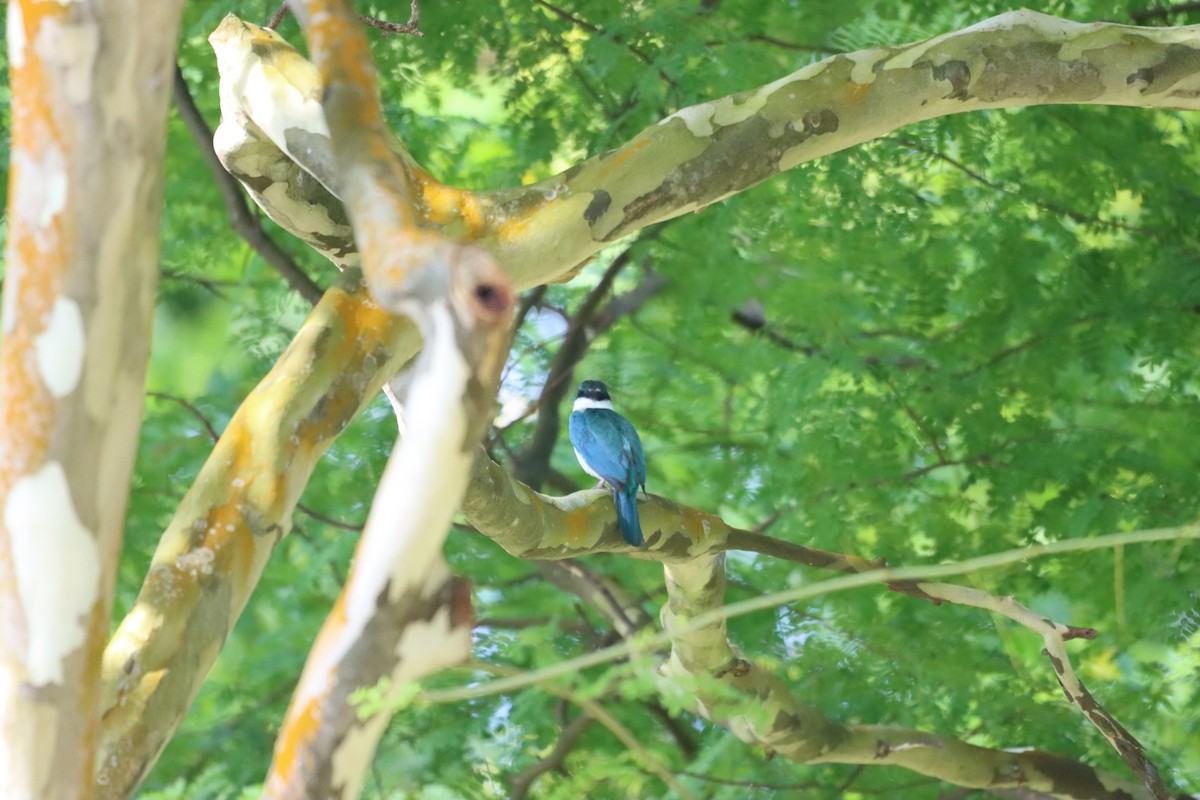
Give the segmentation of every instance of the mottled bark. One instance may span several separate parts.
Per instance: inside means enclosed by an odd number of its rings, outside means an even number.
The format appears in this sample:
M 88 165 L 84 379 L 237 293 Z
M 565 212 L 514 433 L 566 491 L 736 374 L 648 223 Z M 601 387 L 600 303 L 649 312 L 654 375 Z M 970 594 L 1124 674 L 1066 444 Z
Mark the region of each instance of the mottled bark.
M 409 184 L 400 163 L 388 149 L 372 64 L 356 17 L 344 3 L 314 0 L 291 4 L 305 28 L 315 60 L 322 65 L 325 109 L 331 124 L 338 173 L 371 290 L 386 306 L 415 320 L 425 341 L 422 353 L 393 400 L 403 402 L 405 427 L 378 487 L 349 578 L 312 649 L 279 736 L 263 796 L 272 800 L 354 800 L 359 794 L 376 745 L 393 711 L 387 704 L 364 716 L 349 698 L 357 691 L 385 683 L 384 700 L 394 699 L 407 683 L 469 658 L 471 641 L 469 587 L 451 575 L 440 551 L 464 489 L 475 449 L 493 417 L 494 395 L 506 355 L 514 295 L 502 270 L 487 253 L 418 227 Z
M 393 142 L 424 220 L 450 235 L 479 243 L 495 255 L 520 289 L 565 277 L 579 263 L 619 237 L 650 224 L 704 208 L 797 165 L 862 143 L 923 119 L 985 109 L 1052 104 L 1094 104 L 1200 110 L 1200 27 L 1142 28 L 1102 23 L 1083 24 L 1029 11 L 1015 11 L 925 41 L 833 56 L 758 88 L 680 110 L 642 132 L 624 146 L 575 165 L 557 176 L 526 186 L 472 193 L 439 183 L 414 162 L 400 143 Z M 224 122 L 217 147 L 236 177 L 242 160 L 254 164 L 251 180 L 265 209 L 278 219 L 335 219 L 338 184 L 327 127 L 318 103 L 320 80 L 317 70 L 275 34 L 229 16 L 211 38 L 222 70 Z M 348 237 L 323 227 L 319 249 L 336 260 L 352 247 Z M 294 165 L 317 182 L 330 192 L 316 192 L 299 177 Z M 313 232 L 300 226 L 292 232 L 311 241 Z M 272 188 L 271 173 L 285 185 Z
M 167 110 L 176 31 L 181 5 L 178 1 L 41 3 L 9 2 L 7 28 L 13 123 L 0 372 L 0 795 L 9 800 L 90 797 L 96 740 L 100 657 L 108 632 L 114 580 L 140 421 L 157 268 Z
M 384 699 L 394 698 L 406 683 L 469 658 L 471 639 L 469 586 L 450 575 L 440 550 L 466 484 L 468 468 L 479 439 L 490 421 L 493 397 L 507 345 L 508 318 L 513 304 L 498 268 L 489 259 L 480 264 L 457 264 L 438 270 L 444 277 L 414 283 L 412 316 L 420 322 L 426 346 L 413 369 L 404 399 L 407 431 L 394 450 L 381 481 L 345 587 L 315 642 L 278 739 L 263 796 L 274 800 L 335 797 L 351 800 L 358 795 L 378 739 L 393 711 L 386 706 L 363 717 L 349 699 L 356 691 L 385 683 Z M 505 291 L 503 304 L 492 296 Z
M 198 691 L 278 541 L 290 531 L 292 513 L 318 458 L 400 364 L 389 352 L 389 343 L 413 323 L 389 314 L 370 300 L 357 270 L 350 269 L 326 292 L 280 359 L 235 413 L 160 540 L 139 596 L 105 649 L 103 667 L 104 693 L 97 770 L 98 797 L 128 797 L 165 746 Z

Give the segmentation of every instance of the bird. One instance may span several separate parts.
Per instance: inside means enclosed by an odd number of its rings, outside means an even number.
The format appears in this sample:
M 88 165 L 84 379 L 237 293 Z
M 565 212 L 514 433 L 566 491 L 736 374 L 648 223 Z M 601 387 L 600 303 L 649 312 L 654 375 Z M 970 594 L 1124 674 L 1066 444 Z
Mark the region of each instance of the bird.
M 597 488 L 606 484 L 611 488 L 620 531 L 625 541 L 635 547 L 645 544 L 638 512 L 637 493 L 639 486 L 645 494 L 646 468 L 644 450 L 637 431 L 627 419 L 614 411 L 607 386 L 599 380 L 585 380 L 580 385 L 569 420 L 568 433 L 577 459 L 585 472 L 601 480 Z

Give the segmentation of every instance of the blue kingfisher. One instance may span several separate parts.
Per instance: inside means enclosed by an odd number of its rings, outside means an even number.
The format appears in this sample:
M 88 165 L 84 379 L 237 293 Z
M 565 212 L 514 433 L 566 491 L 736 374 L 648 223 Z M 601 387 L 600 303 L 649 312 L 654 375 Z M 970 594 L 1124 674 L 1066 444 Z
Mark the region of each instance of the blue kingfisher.
M 581 382 L 569 421 L 569 437 L 578 460 L 584 470 L 612 490 L 619 528 L 625 541 L 634 546 L 640 546 L 645 543 L 638 514 L 637 493 L 639 486 L 645 494 L 646 469 L 644 452 L 638 433 L 630 422 L 615 411 L 606 384 L 595 379 Z

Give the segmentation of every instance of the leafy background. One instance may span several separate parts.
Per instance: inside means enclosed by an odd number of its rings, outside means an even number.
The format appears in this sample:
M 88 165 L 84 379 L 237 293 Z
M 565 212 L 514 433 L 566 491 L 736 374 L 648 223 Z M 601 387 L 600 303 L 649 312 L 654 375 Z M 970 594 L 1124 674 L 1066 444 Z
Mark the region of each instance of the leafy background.
M 619 250 L 634 249 L 613 290 L 630 291 L 650 270 L 668 279 L 662 291 L 595 341 L 575 376 L 604 378 L 647 444 L 650 490 L 750 527 L 777 516 L 769 532 L 787 540 L 911 565 L 946 562 L 1038 542 L 1186 523 L 1197 518 L 1198 357 L 1200 342 L 1198 115 L 1117 108 L 1045 107 L 937 119 L 801 167 L 726 202 L 668 224 L 657 237 L 615 244 L 569 284 L 549 287 L 520 330 L 501 395 L 505 427 L 492 438 L 499 458 L 526 445 L 534 418 L 519 413 L 536 400 L 569 317 Z M 449 183 L 483 189 L 534 181 L 619 144 L 676 108 L 764 83 L 832 52 L 910 41 L 961 27 L 1020 5 L 983 2 L 821 2 L 730 0 L 648 3 L 424 0 L 421 37 L 374 38 L 388 118 L 419 160 Z M 1034 634 L 973 609 L 934 607 L 876 588 L 830 595 L 732 622 L 732 639 L 787 679 L 798 697 L 842 721 L 907 724 L 997 747 L 1036 746 L 1123 771 L 1107 744 L 1064 702 Z M 212 444 L 201 416 L 219 430 L 297 329 L 308 307 L 229 229 L 219 196 L 186 131 L 172 114 L 159 299 L 147 403 L 115 615 L 131 606 L 156 541 Z M 1099 639 L 1070 647 L 1085 681 L 1107 708 L 1139 736 L 1175 785 L 1200 790 L 1200 604 L 1196 547 L 1170 544 L 1049 559 L 965 579 L 1062 621 L 1099 628 Z M 344 579 L 356 535 L 301 510 L 186 721 L 141 791 L 154 800 L 256 797 L 283 712 L 311 640 Z M 507 780 L 545 754 L 576 709 L 536 690 L 399 714 L 384 740 L 364 797 L 437 799 L 507 797 Z M 566 690 L 597 697 L 701 798 L 939 796 L 948 788 L 905 772 L 791 764 L 765 758 L 720 729 L 685 714 L 671 726 L 650 708 L 656 689 L 651 668 L 582 672 Z M 477 617 L 521 622 L 477 627 L 477 658 L 526 671 L 596 648 L 607 632 L 604 620 L 465 527 L 450 534 L 450 563 L 474 582 Z M 362 521 L 395 432 L 385 403 L 377 400 L 331 448 L 303 495 L 306 508 L 351 526 Z M 670 792 L 598 724 L 586 732 L 561 773 L 541 778 L 535 797 L 668 797 Z M 216 70 L 205 38 L 227 11 L 264 23 L 275 9 L 266 2 L 187 3 L 178 61 L 210 125 L 218 120 Z M 730 600 L 766 594 L 822 577 L 763 556 L 730 554 Z M 588 566 L 618 581 L 653 616 L 666 596 L 656 564 L 616 556 L 587 558 Z M 1139 2 L 1048 2 L 1038 9 L 1079 20 L 1129 21 Z M 322 285 L 330 267 L 267 223 L 274 235 Z M 584 484 L 564 436 L 552 467 Z M 359 10 L 403 22 L 408 4 L 377 4 Z M 754 332 L 733 320 L 735 310 L 760 310 L 767 326 Z M 463 683 L 462 671 L 429 685 Z M 280 32 L 301 41 L 292 19 Z

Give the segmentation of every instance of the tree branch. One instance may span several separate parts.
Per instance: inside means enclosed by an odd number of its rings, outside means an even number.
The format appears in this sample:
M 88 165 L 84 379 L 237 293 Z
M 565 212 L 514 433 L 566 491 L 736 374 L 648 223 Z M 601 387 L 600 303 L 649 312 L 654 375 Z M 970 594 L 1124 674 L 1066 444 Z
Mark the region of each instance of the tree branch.
M 280 359 L 234 414 L 163 534 L 141 592 L 104 651 L 101 725 L 98 736 L 97 798 L 126 798 L 148 770 L 184 715 L 259 578 L 276 543 L 290 530 L 293 510 L 318 458 L 400 364 L 389 350 L 401 333 L 413 327 L 409 321 L 395 318 L 370 301 L 357 270 L 349 269 L 327 290 Z
M 182 407 L 195 419 L 200 423 L 213 443 L 220 441 L 220 435 L 205 414 L 191 402 L 179 396 L 159 391 L 147 391 L 147 397 L 160 399 L 174 403 Z M 361 524 L 348 523 L 334 518 L 320 512 L 302 503 L 297 503 L 296 508 L 310 517 L 333 527 L 348 531 L 359 532 L 365 527 Z
M 411 0 L 410 17 L 406 23 L 396 23 L 365 15 L 357 15 L 360 22 L 367 26 L 380 30 L 385 37 L 390 34 L 400 33 L 422 37 L 423 33 L 419 28 L 420 13 L 419 0 Z M 289 2 L 285 0 L 277 9 L 265 27 L 272 30 L 277 29 L 289 10 L 290 6 Z
M 469 587 L 452 576 L 441 553 L 478 442 L 491 422 L 495 394 L 506 355 L 515 296 L 504 273 L 487 251 L 453 242 L 419 227 L 404 166 L 389 150 L 365 38 L 347 5 L 340 0 L 293 1 L 290 5 L 303 27 L 326 88 L 321 98 L 329 118 L 336 164 L 371 292 L 390 310 L 415 320 L 426 346 L 401 386 L 392 383 L 392 400 L 404 395 L 405 431 L 390 456 L 356 552 L 353 569 L 308 658 L 279 735 L 262 795 L 271 800 L 317 800 L 330 797 L 357 798 L 377 743 L 393 712 L 394 702 L 361 712 L 351 700 L 356 692 L 382 684 L 385 700 L 393 700 L 405 684 L 470 657 Z
M 424 220 L 493 251 L 521 289 L 562 276 L 623 233 L 702 207 L 803 162 L 939 114 L 1060 101 L 1200 109 L 1194 31 L 1077 24 L 1017 11 L 925 43 L 837 56 L 753 92 L 688 108 L 642 133 L 626 146 L 538 184 L 487 193 L 462 192 L 435 181 L 403 152 L 398 154 Z M 356 286 L 352 273 L 324 297 L 278 364 L 238 411 L 165 533 L 141 596 L 105 652 L 106 714 L 101 734 L 101 784 L 110 797 L 129 790 L 149 765 L 187 707 L 280 536 L 313 464 L 359 406 L 420 347 L 414 327 L 392 321 Z M 340 189 L 323 116 L 301 99 L 321 95 L 316 70 L 272 33 L 229 19 L 213 37 L 222 73 L 222 122 L 216 147 L 224 162 L 272 218 L 340 265 L 354 265 L 357 255 L 343 207 L 328 187 Z M 580 525 L 535 526 L 527 537 L 511 536 L 510 548 L 561 558 L 563 553 L 622 549 L 610 519 L 595 509 L 604 494 L 584 495 L 572 506 L 550 511 Z M 685 556 L 688 543 L 706 540 L 708 516 L 691 516 L 687 527 L 659 537 L 659 548 Z M 654 514 L 654 498 L 642 504 Z M 270 60 L 279 69 L 258 69 Z
M 745 549 L 772 555 L 797 563 L 849 573 L 860 573 L 879 568 L 882 563 L 788 543 L 763 534 L 731 528 L 718 518 L 654 497 L 642 505 L 643 528 L 648 531 L 646 553 L 663 561 L 668 573 L 668 589 L 672 583 L 672 570 L 703 551 L 718 557 L 725 549 Z M 1069 701 L 1081 709 L 1158 798 L 1166 790 L 1139 742 L 1100 706 L 1076 677 L 1062 643 L 1071 638 L 1095 638 L 1095 630 L 1059 624 L 1038 615 L 1009 598 L 1001 600 L 974 589 L 939 583 L 899 581 L 889 583 L 889 588 L 929 601 L 958 603 L 995 611 L 1043 635 L 1051 663 Z M 559 500 L 539 495 L 509 478 L 507 485 L 494 462 L 481 466 L 483 455 L 476 465 L 464 504 L 464 513 L 479 530 L 505 546 L 506 533 L 514 528 L 533 528 L 540 520 L 545 540 L 554 541 L 563 534 L 546 528 L 561 523 L 563 532 L 577 532 L 596 525 L 595 518 L 582 512 L 597 508 L 583 498 L 594 492 L 581 492 Z M 615 522 L 605 520 L 599 539 L 613 539 Z M 524 497 L 511 504 L 503 502 L 505 492 L 523 493 Z M 500 518 L 508 521 L 507 530 L 497 531 L 491 524 Z M 704 533 L 697 542 L 686 533 L 699 527 Z M 510 518 L 509 514 L 520 515 L 521 506 L 531 509 L 524 517 Z M 492 512 L 485 518 L 475 512 L 484 506 Z M 556 506 L 565 509 L 561 518 L 549 511 Z M 606 517 L 612 518 L 612 510 L 601 504 Z M 596 550 L 610 546 L 595 541 Z M 491 494 L 486 501 L 475 495 Z
M 738 737 L 800 763 L 892 764 L 963 786 L 991 789 L 1022 788 L 1063 797 L 1114 800 L 1168 797 L 1160 783 L 1148 789 L 1058 755 L 1036 750 L 1014 752 L 985 748 L 928 733 L 891 726 L 847 725 L 833 722 L 817 709 L 799 704 L 781 680 L 740 656 L 728 641 L 723 617 L 702 625 L 679 623 L 711 615 L 722 606 L 725 584 L 723 555 L 719 554 L 680 564 L 665 564 L 669 600 L 662 613 L 664 629 L 672 638 L 672 653 L 664 672 L 694 694 L 698 713 L 726 727 Z
M 1166 798 L 1168 793 L 1156 766 L 1148 758 L 1141 743 L 1097 702 L 1075 673 L 1065 647 L 1065 640 L 1077 638 L 1095 639 L 1095 629 L 1063 625 L 1037 614 L 1009 597 L 1000 598 L 972 588 L 947 584 L 918 582 L 917 586 L 930 597 L 949 602 L 988 610 L 1006 617 L 1043 636 L 1044 649 L 1067 700 L 1077 707 L 1108 741 L 1155 798 Z
M 581 163 L 555 177 L 528 186 L 478 193 L 452 189 L 434 180 L 402 152 L 430 224 L 451 228 L 496 253 L 520 289 L 558 278 L 605 245 L 639 228 L 705 207 L 801 163 L 876 138 L 914 122 L 955 113 L 1026 105 L 1082 103 L 1189 109 L 1200 109 L 1200 48 L 1194 28 L 1138 28 L 1100 23 L 1082 24 L 1018 10 L 920 43 L 836 55 L 757 89 L 683 109 L 635 137 L 623 147 Z M 245 43 L 228 34 L 218 43 L 223 79 L 241 87 L 222 96 L 233 104 L 225 118 L 236 121 L 235 109 L 256 123 L 282 159 L 293 159 L 327 186 L 332 185 L 321 119 L 310 106 L 272 106 L 270 115 L 255 110 L 253 100 L 268 91 L 254 65 L 284 58 L 292 68 L 268 73 L 292 81 L 292 90 L 271 92 L 273 97 L 311 97 L 318 83 L 316 73 L 278 39 L 264 41 L 252 26 L 226 21 L 243 27 Z M 289 150 L 286 132 L 299 129 L 313 134 L 304 152 Z M 295 201 L 296 194 L 280 192 L 267 205 Z

